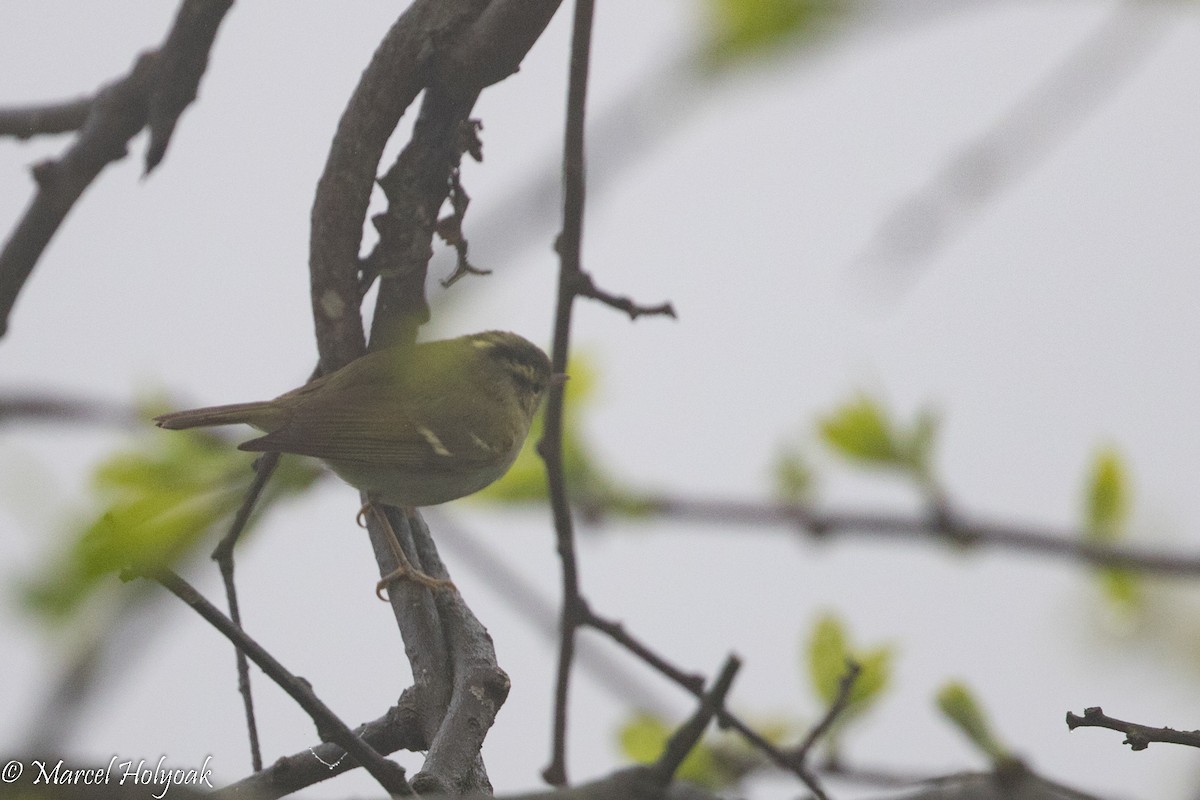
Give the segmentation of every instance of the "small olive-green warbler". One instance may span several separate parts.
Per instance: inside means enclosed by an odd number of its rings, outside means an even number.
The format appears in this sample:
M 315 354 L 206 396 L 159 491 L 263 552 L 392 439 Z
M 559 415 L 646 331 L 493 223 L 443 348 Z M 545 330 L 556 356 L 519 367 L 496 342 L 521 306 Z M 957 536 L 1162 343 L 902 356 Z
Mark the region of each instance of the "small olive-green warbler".
M 489 331 L 451 339 L 390 348 L 365 355 L 338 370 L 269 401 L 217 406 L 165 414 L 154 419 L 161 428 L 175 429 L 245 423 L 267 434 L 241 444 L 238 449 L 302 454 L 323 459 L 343 480 L 365 493 L 370 500 L 407 508 L 443 503 L 476 492 L 501 477 L 518 455 L 546 390 L 566 376 L 554 375 L 546 353 L 522 337 L 511 332 Z

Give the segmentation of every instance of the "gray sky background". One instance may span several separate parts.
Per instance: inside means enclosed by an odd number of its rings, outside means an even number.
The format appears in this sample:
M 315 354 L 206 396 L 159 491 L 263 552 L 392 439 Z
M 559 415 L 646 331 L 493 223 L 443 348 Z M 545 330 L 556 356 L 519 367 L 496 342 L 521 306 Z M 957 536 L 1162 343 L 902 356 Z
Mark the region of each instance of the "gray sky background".
M 693 3 L 613 0 L 599 7 L 591 111 L 601 120 L 640 89 L 659 99 L 615 135 L 596 135 L 584 261 L 602 287 L 648 302 L 674 301 L 680 321 L 638 320 L 582 302 L 574 340 L 594 357 L 602 379 L 585 423 L 600 457 L 631 485 L 706 496 L 767 497 L 773 458 L 784 443 L 811 443 L 811 421 L 862 389 L 880 395 L 905 419 L 927 404 L 944 415 L 937 462 L 953 499 L 969 512 L 1042 525 L 1075 524 L 1084 472 L 1098 446 L 1115 443 L 1132 464 L 1138 539 L 1193 551 L 1200 524 L 1200 427 L 1196 423 L 1200 225 L 1200 114 L 1195 99 L 1200 33 L 1195 6 L 1149 16 L 1129 36 L 1155 42 L 1113 91 L 1033 169 L 960 223 L 942 249 L 903 268 L 863 256 L 888 215 L 1103 25 L 1113 3 L 1008 3 L 835 37 L 812 53 L 754 66 L 662 99 L 702 27 Z M 843 539 L 817 546 L 780 531 L 645 522 L 583 531 L 581 563 L 588 598 L 683 666 L 712 673 L 731 649 L 747 662 L 732 697 L 744 713 L 812 718 L 820 711 L 798 668 L 798 646 L 821 609 L 839 612 L 860 642 L 897 645 L 895 686 L 847 745 L 852 761 L 933 773 L 985 765 L 934 712 L 931 695 L 952 677 L 970 682 L 1006 740 L 1050 777 L 1106 796 L 1182 800 L 1196 797 L 1196 755 L 1168 745 L 1130 754 L 1116 733 L 1065 730 L 1063 713 L 1092 705 L 1146 723 L 1196 728 L 1200 592 L 1171 584 L 1151 587 L 1157 623 L 1131 629 L 1103 611 L 1088 572 L 1070 564 L 1004 553 L 952 554 L 932 546 Z M 161 388 L 186 405 L 266 398 L 298 385 L 315 361 L 306 274 L 309 206 L 337 118 L 372 49 L 395 15 L 395 3 L 275 3 L 238 3 L 222 27 L 198 101 L 184 116 L 162 167 L 143 181 L 137 156 L 107 170 L 73 211 L 26 287 L 0 349 L 0 389 L 45 389 L 122 401 Z M 377 717 L 409 682 L 390 611 L 372 597 L 375 564 L 354 519 L 357 495 L 334 480 L 280 511 L 247 546 L 239 563 L 246 626 L 352 724 Z M 564 101 L 568 9 L 564 8 L 517 75 L 483 95 L 485 163 L 466 167 L 472 258 L 496 274 L 435 292 L 438 335 L 502 327 L 547 343 L 554 296 L 553 217 L 503 222 L 522 185 L 558 162 Z M 211 753 L 221 781 L 249 770 L 229 648 L 191 612 L 175 607 L 134 641 L 124 672 L 80 723 L 73 744 L 81 758 L 142 757 L 196 765 Z M 125 73 L 138 51 L 162 41 L 175 4 L 129 0 L 102 4 L 9 0 L 0 6 L 0 104 L 71 98 Z M 70 520 L 87 511 L 87 469 L 126 437 L 108 430 L 0 430 L 0 530 L 6 583 L 37 570 Z M 548 758 L 553 647 L 448 548 L 453 577 L 493 636 L 514 688 L 484 751 L 498 791 L 532 787 Z M 5 601 L 0 618 L 0 754 L 18 746 L 69 636 L 46 636 Z M 558 568 L 547 514 L 493 511 L 464 501 L 442 511 L 555 599 Z M 578 679 L 572 701 L 571 776 L 578 781 L 613 768 L 615 729 L 628 711 L 589 678 Z M 66 138 L 0 143 L 0 223 L 7 232 L 31 195 L 27 166 L 66 147 Z M 821 500 L 837 507 L 912 509 L 914 497 L 887 478 L 863 478 L 824 459 Z M 312 744 L 312 723 L 259 675 L 256 683 L 267 760 Z M 308 790 L 310 798 L 372 792 L 370 780 L 352 775 Z M 691 707 L 682 693 L 643 672 L 664 711 L 682 716 Z M 215 568 L 200 563 L 191 576 L 210 597 L 220 596 Z M 618 172 L 623 130 L 630 150 L 650 131 L 652 144 Z M 763 780 L 754 796 L 795 796 L 794 785 Z

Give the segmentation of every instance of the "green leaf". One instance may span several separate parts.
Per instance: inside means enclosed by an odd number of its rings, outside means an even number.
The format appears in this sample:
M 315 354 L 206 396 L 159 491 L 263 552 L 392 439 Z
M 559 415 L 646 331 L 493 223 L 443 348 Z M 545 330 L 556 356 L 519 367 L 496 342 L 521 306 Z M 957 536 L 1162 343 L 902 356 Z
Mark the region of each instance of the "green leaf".
M 1125 532 L 1130 508 L 1129 485 L 1126 466 L 1119 452 L 1111 446 L 1100 450 L 1093 459 L 1085 493 L 1085 525 L 1088 536 L 1094 540 L 1108 542 L 1121 538 Z
M 803 504 L 811 501 L 815 482 L 813 471 L 798 450 L 788 449 L 780 453 L 776 459 L 773 471 L 776 496 L 781 502 Z
M 844 405 L 829 416 L 819 421 L 819 431 L 826 444 L 844 457 L 874 465 L 895 466 L 903 463 L 896 433 L 883 408 L 873 399 L 865 395 L 860 395 L 854 400 Z
M 1084 529 L 1087 539 L 1102 543 L 1111 543 L 1123 538 L 1127 534 L 1131 503 L 1131 493 L 1127 465 L 1116 447 L 1107 446 L 1100 449 L 1092 459 L 1084 495 Z M 1115 605 L 1125 610 L 1134 610 L 1141 604 L 1143 583 L 1140 576 L 1127 570 L 1102 567 L 1097 573 L 1102 592 Z
M 905 459 L 916 474 L 927 479 L 932 477 L 932 454 L 939 426 L 938 416 L 931 409 L 922 409 L 918 413 L 912 426 L 905 437 L 902 449 Z
M 897 470 L 915 480 L 923 489 L 936 493 L 936 482 L 933 474 L 932 455 L 938 429 L 938 418 L 930 409 L 921 409 L 910 425 L 904 426 L 894 420 L 880 402 L 864 393 L 818 421 L 819 434 L 827 445 L 844 458 L 871 467 Z
M 850 692 L 848 704 L 835 726 L 839 727 L 845 722 L 860 715 L 874 705 L 890 681 L 892 651 L 890 647 L 856 648 L 851 644 L 843 623 L 835 615 L 827 614 L 819 619 L 808 642 L 807 653 L 810 678 L 818 698 L 828 707 L 835 701 L 839 693 L 842 679 L 846 675 L 849 660 L 859 664 L 861 671 Z
M 619 742 L 623 754 L 635 763 L 648 764 L 655 762 L 661 755 L 672 732 L 665 722 L 656 716 L 643 712 L 637 714 L 619 730 Z M 715 762 L 711 747 L 702 740 L 689 752 L 676 772 L 675 777 L 710 789 L 720 788 L 729 784 L 729 778 Z
M 976 747 L 995 763 L 1011 759 L 1009 750 L 1001 744 L 994 734 L 982 708 L 965 684 L 958 682 L 949 682 L 937 694 L 936 700 L 939 709 Z
M 850 705 L 855 713 L 860 713 L 873 705 L 886 688 L 890 680 L 892 652 L 891 647 L 881 646 L 863 652 L 853 659 L 861 666 L 861 671 L 850 693 Z
M 835 700 L 838 692 L 840 681 L 847 668 L 847 661 L 850 657 L 844 628 L 840 620 L 832 614 L 828 614 L 819 619 L 809 640 L 808 653 L 809 672 L 813 687 L 818 697 L 824 704 L 829 705 Z
M 619 732 L 619 745 L 624 756 L 635 763 L 644 764 L 653 763 L 662 753 L 670 733 L 666 723 L 658 717 L 645 712 L 640 712 L 622 726 Z
M 115 453 L 94 468 L 92 478 L 94 512 L 64 538 L 64 547 L 25 584 L 27 607 L 49 617 L 64 617 L 84 606 L 108 574 L 128 569 L 143 573 L 173 566 L 196 547 L 214 527 L 227 521 L 239 506 L 253 478 L 251 455 L 237 451 L 231 442 L 206 431 L 159 431 L 148 428 L 131 449 Z M 259 505 L 259 513 L 279 498 L 306 489 L 322 472 L 314 462 L 297 458 L 283 458 Z
M 740 736 L 728 733 L 721 733 L 714 735 L 706 735 L 682 763 L 675 777 L 711 789 L 722 789 L 734 785 L 749 773 L 766 763 L 765 756 Z M 624 756 L 635 763 L 650 764 L 660 757 L 673 730 L 661 718 L 641 711 L 621 727 L 619 734 L 620 749 Z M 767 741 L 781 748 L 785 739 L 796 737 L 796 726 L 789 722 L 774 718 L 751 720 L 751 726 Z
M 703 55 L 708 66 L 715 69 L 779 51 L 785 48 L 826 33 L 838 22 L 846 18 L 849 5 L 845 0 L 708 0 L 710 27 Z
M 1143 583 L 1142 577 L 1129 570 L 1105 568 L 1098 571 L 1097 575 L 1102 591 L 1107 599 L 1120 608 L 1130 612 L 1137 611 L 1141 606 L 1144 598 L 1142 589 Z

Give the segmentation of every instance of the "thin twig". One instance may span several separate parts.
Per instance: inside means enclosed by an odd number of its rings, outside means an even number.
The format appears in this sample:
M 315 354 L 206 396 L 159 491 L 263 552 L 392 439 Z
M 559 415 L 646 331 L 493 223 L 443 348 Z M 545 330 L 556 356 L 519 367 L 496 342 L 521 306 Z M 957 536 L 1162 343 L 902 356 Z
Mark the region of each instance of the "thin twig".
M 305 748 L 293 754 L 278 758 L 264 770 L 257 772 L 212 793 L 209 798 L 254 798 L 258 800 L 271 800 L 291 794 L 358 767 L 357 763 L 347 758 L 345 750 L 332 743 L 324 743 Z M 354 733 L 378 753 L 387 754 L 400 750 L 417 752 L 427 748 L 428 744 L 421 734 L 417 700 L 412 690 L 407 690 L 401 697 L 399 703 L 391 708 L 382 716 L 355 729 Z
M 771 743 L 745 722 L 728 710 L 723 709 L 718 712 L 718 719 L 721 726 L 735 730 L 750 744 L 761 752 L 779 768 L 794 775 L 803 783 L 819 798 L 824 798 L 823 790 L 807 767 L 796 764 L 790 755 Z
M 741 665 L 741 660 L 730 654 L 710 689 L 702 694 L 700 705 L 692 716 L 670 736 L 660 757 L 650 768 L 663 787 L 667 786 L 682 763 L 699 741 L 712 718 L 724 706 L 726 697 L 732 685 L 733 680 Z
M 289 672 L 273 656 L 222 613 L 181 577 L 167 569 L 153 576 L 158 582 L 188 605 L 241 650 L 306 711 L 313 720 L 322 739 L 332 741 L 341 747 L 360 764 L 393 796 L 406 796 L 412 794 L 402 767 L 382 756 L 359 738 L 318 698 L 307 683 Z
M 439 548 L 450 550 L 456 564 L 472 571 L 490 587 L 498 602 L 504 603 L 533 626 L 537 632 L 551 642 L 557 642 L 559 634 L 559 616 L 555 602 L 533 581 L 512 567 L 502 551 L 460 525 L 456 517 L 430 509 L 436 516 L 432 525 L 437 531 Z M 578 643 L 577 664 L 614 699 L 632 707 L 665 712 L 658 688 L 647 682 L 645 673 L 622 658 L 616 657 L 597 639 L 585 639 Z
M 261 455 L 255 462 L 255 476 L 226 534 L 217 545 L 210 557 L 218 563 L 222 577 L 231 621 L 241 629 L 242 625 L 234 575 L 234 547 L 247 526 L 253 511 L 279 463 L 281 453 L 269 452 Z M 235 648 L 235 656 L 238 690 L 242 696 L 253 769 L 257 772 L 262 770 L 263 764 L 252 696 L 248 662 L 245 654 L 241 649 Z
M 605 291 L 596 286 L 593 279 L 589 274 L 581 272 L 577 277 L 576 295 L 593 299 L 615 309 L 627 314 L 631 320 L 636 320 L 641 316 L 666 316 L 676 319 L 677 315 L 671 303 L 667 302 L 656 305 L 640 305 L 628 297 L 615 295 Z
M 1151 742 L 1171 743 L 1200 748 L 1200 730 L 1182 731 L 1166 727 L 1157 728 L 1118 719 L 1105 715 L 1101 707 L 1090 707 L 1085 709 L 1083 717 L 1070 712 L 1066 713 L 1066 722 L 1069 729 L 1073 730 L 1080 727 L 1101 727 L 1124 733 L 1126 737 L 1123 743 L 1129 745 L 1133 751 L 1146 750 Z
M 657 671 L 694 694 L 702 691 L 705 683 L 704 677 L 698 674 L 685 672 L 672 664 L 625 630 L 623 626 L 619 623 L 602 618 L 592 612 L 581 598 L 580 602 L 584 616 L 580 624 L 586 625 L 604 633 L 617 643 Z
M 564 200 L 563 205 L 563 227 L 557 242 L 560 270 L 551 359 L 554 372 L 565 373 L 568 358 L 572 312 L 580 273 L 585 196 L 585 172 L 584 149 L 585 113 L 594 6 L 592 0 L 576 0 L 573 21 L 563 159 Z M 564 389 L 558 384 L 551 389 L 546 409 L 543 436 L 537 448 L 545 463 L 559 555 L 562 565 L 563 602 L 555 696 L 551 762 L 543 771 L 543 778 L 552 785 L 561 786 L 567 784 L 566 761 L 567 702 L 577 627 L 586 616 L 580 591 L 572 521 L 562 457 Z
M 826 735 L 834 723 L 848 707 L 854 686 L 863 669 L 860 664 L 852 660 L 847 660 L 846 671 L 840 679 L 837 694 L 824 715 L 812 729 L 801 743 L 793 752 L 793 757 L 800 763 L 805 763 L 812 749 L 818 741 Z
M 471 200 L 461 182 L 461 168 L 457 165 L 450 170 L 448 199 L 453 213 L 437 222 L 437 232 L 440 238 L 455 249 L 457 258 L 455 270 L 440 282 L 443 288 L 448 288 L 467 275 L 490 275 L 492 270 L 477 267 L 470 263 L 468 256 L 469 244 L 464 231 L 466 213 Z M 481 125 L 478 120 L 467 120 L 460 127 L 460 141 L 456 148 L 460 154 L 470 154 L 475 161 L 482 161 L 482 144 L 478 135 Z
M 809 757 L 813 748 L 830 730 L 838 718 L 844 713 L 850 702 L 854 685 L 861 673 L 861 665 L 849 658 L 846 663 L 846 671 L 840 679 L 837 694 L 824 715 L 812 728 L 801 743 L 789 753 L 796 767 L 805 776 L 804 780 L 819 800 L 827 797 L 814 769 L 809 763 Z
M 697 698 L 702 698 L 705 681 L 702 676 L 686 672 L 631 636 L 618 624 L 605 621 L 592 613 L 580 596 L 575 604 L 583 615 L 577 625 L 588 625 L 608 635 L 653 669 L 669 679 Z M 805 765 L 798 764 L 794 758 L 767 740 L 749 725 L 727 709 L 721 707 L 716 713 L 721 726 L 734 729 L 749 743 L 761 752 L 778 767 L 795 775 L 820 798 L 824 797 L 819 783 Z

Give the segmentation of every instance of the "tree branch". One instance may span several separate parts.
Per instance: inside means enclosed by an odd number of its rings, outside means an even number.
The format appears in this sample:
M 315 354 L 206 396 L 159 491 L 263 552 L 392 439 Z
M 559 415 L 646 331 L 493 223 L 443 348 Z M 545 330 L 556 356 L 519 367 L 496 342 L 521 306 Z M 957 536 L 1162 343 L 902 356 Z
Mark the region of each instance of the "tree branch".
M 711 689 L 702 695 L 700 705 L 692 717 L 669 738 L 663 752 L 659 758 L 651 767 L 651 772 L 664 788 L 670 783 L 681 764 L 698 743 L 713 716 L 723 707 L 734 678 L 741 665 L 740 659 L 731 655 L 727 659 Z
M 94 99 L 60 106 L 51 114 L 44 109 L 41 117 L 61 125 L 76 123 L 87 103 L 87 120 L 79 125 L 79 137 L 61 158 L 40 163 L 32 169 L 38 188 L 32 201 L 0 252 L 0 336 L 4 335 L 16 299 L 49 242 L 77 200 L 105 166 L 126 156 L 128 141 L 146 125 L 151 126 L 151 139 L 145 161 L 147 174 L 161 160 L 179 115 L 194 97 L 215 33 L 233 0 L 184 0 L 164 44 L 157 50 L 140 55 L 129 75 L 100 90 Z M 37 115 L 26 110 L 26 121 L 36 122 Z
M 324 743 L 307 748 L 292 755 L 279 758 L 267 768 L 220 789 L 208 796 L 215 800 L 229 798 L 253 798 L 257 800 L 272 800 L 298 791 L 358 767 L 355 761 L 345 759 L 346 751 L 334 743 Z M 376 752 L 385 755 L 402 749 L 417 752 L 428 746 L 421 734 L 419 714 L 411 691 L 406 691 L 397 705 L 389 709 L 384 716 L 356 728 L 353 733 Z
M 0 137 L 9 136 L 24 140 L 40 135 L 64 133 L 77 130 L 83 126 L 91 112 L 95 101 L 91 96 L 74 100 L 45 105 L 0 109 Z
M 269 452 L 260 455 L 254 462 L 255 476 L 226 534 L 220 541 L 210 556 L 218 564 L 225 590 L 230 619 L 240 629 L 242 624 L 234 574 L 235 570 L 234 547 L 244 531 L 259 500 L 279 463 L 281 453 Z M 262 770 L 263 766 L 253 703 L 247 657 L 243 650 L 235 648 L 235 659 L 238 689 L 243 699 L 251 757 L 252 768 L 257 772 Z
M 569 352 L 571 318 L 581 269 L 581 254 L 585 190 L 584 144 L 586 99 L 594 6 L 592 0 L 576 0 L 573 22 L 563 160 L 563 227 L 557 241 L 560 269 L 551 358 L 553 372 L 565 373 Z M 561 616 L 559 654 L 555 693 L 551 763 L 543 770 L 543 778 L 552 785 L 561 786 L 567 784 L 566 761 L 566 727 L 569 681 L 574 658 L 576 629 L 586 617 L 587 610 L 580 592 L 572 523 L 562 455 L 563 420 L 565 392 L 560 384 L 551 387 L 545 410 L 543 434 L 537 449 L 545 464 L 558 550 L 562 566 L 563 603 Z
M 580 595 L 574 604 L 576 613 L 582 615 L 575 623 L 575 627 L 586 625 L 594 628 L 608 635 L 649 666 L 698 698 L 702 698 L 704 682 L 702 677 L 684 671 L 629 634 L 619 624 L 600 618 L 589 609 L 584 599 Z M 805 764 L 800 763 L 791 755 L 779 749 L 737 716 L 723 707 L 717 710 L 717 717 L 721 726 L 734 729 L 750 744 L 761 752 L 779 768 L 796 776 L 810 789 L 819 800 L 827 800 L 819 782 Z
M 142 428 L 145 424 L 144 415 L 130 405 L 70 396 L 29 392 L 6 392 L 0 395 L 0 425 L 24 421 L 56 423 L 62 422 L 111 425 L 130 428 Z
M 846 671 L 840 679 L 837 694 L 824 715 L 810 731 L 802 742 L 792 753 L 794 759 L 799 763 L 805 763 L 812 749 L 819 740 L 826 735 L 834 723 L 848 707 L 853 688 L 862 670 L 861 665 L 854 661 L 848 660 L 846 666 Z
M 905 267 L 935 254 L 974 216 L 1048 156 L 1053 150 L 1112 94 L 1161 41 L 1168 28 L 1165 12 L 1139 0 L 1127 0 L 1115 6 L 1098 28 L 984 133 L 955 151 L 925 185 L 901 200 L 872 235 L 859 262 L 886 262 Z
M 412 791 L 408 784 L 402 767 L 386 759 L 357 737 L 312 691 L 309 685 L 286 670 L 276 659 L 179 576 L 169 571 L 164 571 L 152 577 L 183 601 L 240 649 L 305 710 L 313 720 L 322 739 L 327 739 L 337 744 L 361 765 L 392 795 L 411 795 Z
M 1173 743 L 1193 747 L 1200 747 L 1200 730 L 1180 731 L 1167 727 L 1155 728 L 1106 716 L 1100 707 L 1090 707 L 1085 709 L 1083 717 L 1067 712 L 1065 720 L 1070 731 L 1080 727 L 1101 727 L 1121 732 L 1127 735 L 1123 743 L 1128 744 L 1133 751 L 1146 750 L 1151 742 Z
M 581 272 L 577 277 L 577 284 L 575 288 L 575 295 L 592 299 L 627 314 L 633 322 L 640 316 L 666 316 L 676 319 L 677 315 L 671 303 L 667 302 L 656 305 L 641 305 L 634 302 L 631 298 L 612 294 L 599 288 L 589 274 Z
M 1200 556 L 1101 543 L 1085 539 L 1082 531 L 1049 529 L 973 519 L 959 512 L 911 516 L 881 512 L 823 511 L 799 504 L 657 496 L 642 498 L 638 505 L 639 513 L 697 522 L 794 528 L 819 539 L 837 535 L 858 535 L 889 539 L 940 541 L 966 547 L 992 547 L 1059 557 L 1098 567 L 1124 569 L 1165 577 L 1190 578 L 1200 576 Z M 606 509 L 590 506 L 580 510 L 591 519 L 602 518 Z

